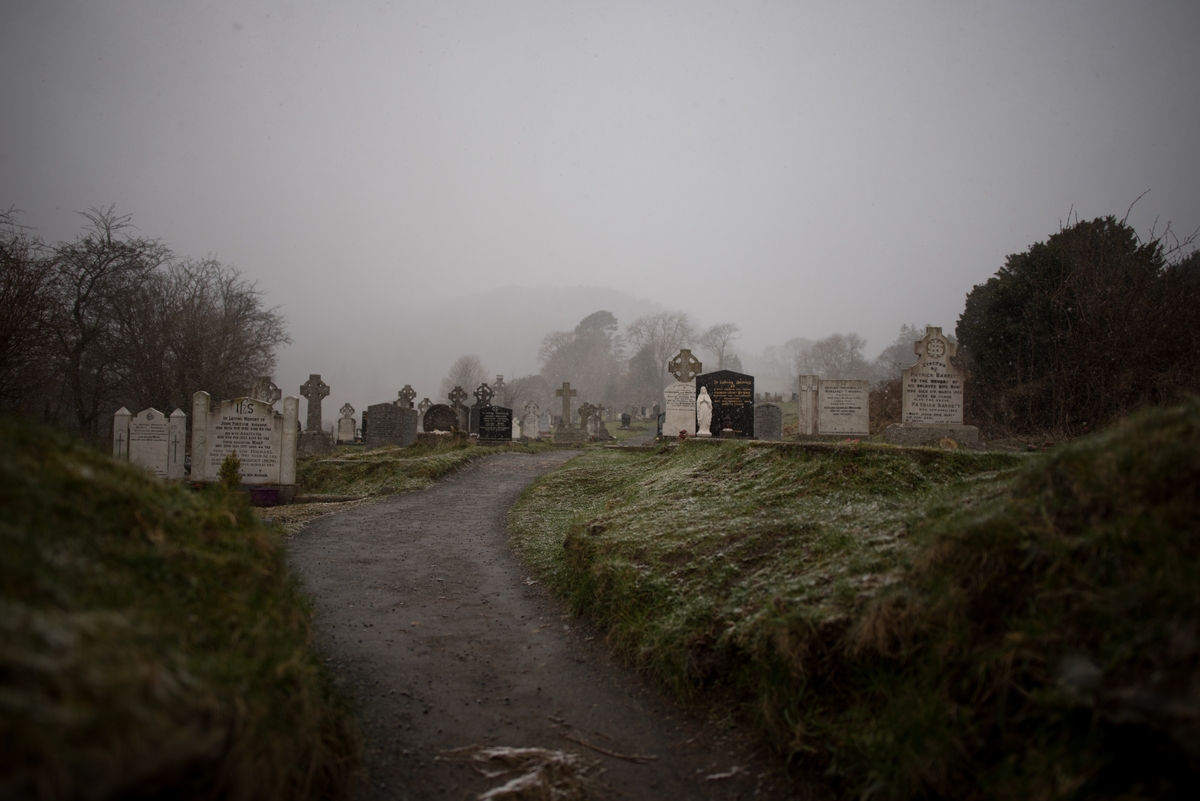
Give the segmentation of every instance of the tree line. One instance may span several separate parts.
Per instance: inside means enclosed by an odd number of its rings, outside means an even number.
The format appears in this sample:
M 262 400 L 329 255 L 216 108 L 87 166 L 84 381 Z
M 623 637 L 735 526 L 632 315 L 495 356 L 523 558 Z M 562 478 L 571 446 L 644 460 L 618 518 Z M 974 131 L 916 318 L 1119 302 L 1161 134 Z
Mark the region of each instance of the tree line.
M 121 405 L 136 411 L 149 405 L 168 413 L 178 406 L 188 411 L 191 394 L 203 388 L 219 398 L 244 394 L 257 377 L 273 373 L 277 347 L 290 342 L 281 311 L 266 306 L 263 292 L 234 268 L 213 259 L 180 258 L 159 240 L 138 235 L 128 215 L 119 215 L 111 206 L 82 213 L 86 223 L 74 240 L 48 245 L 21 224 L 15 211 L 0 213 L 0 409 L 76 430 L 88 439 L 101 439 L 107 434 L 107 418 Z

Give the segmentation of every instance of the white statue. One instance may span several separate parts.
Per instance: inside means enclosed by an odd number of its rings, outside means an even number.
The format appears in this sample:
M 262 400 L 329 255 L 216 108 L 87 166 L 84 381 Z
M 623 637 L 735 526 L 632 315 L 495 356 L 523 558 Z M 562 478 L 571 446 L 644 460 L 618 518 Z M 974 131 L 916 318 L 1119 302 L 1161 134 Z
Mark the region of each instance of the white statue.
M 710 429 L 712 414 L 712 401 L 707 391 L 707 388 L 702 386 L 696 402 L 697 416 L 697 437 L 712 437 Z

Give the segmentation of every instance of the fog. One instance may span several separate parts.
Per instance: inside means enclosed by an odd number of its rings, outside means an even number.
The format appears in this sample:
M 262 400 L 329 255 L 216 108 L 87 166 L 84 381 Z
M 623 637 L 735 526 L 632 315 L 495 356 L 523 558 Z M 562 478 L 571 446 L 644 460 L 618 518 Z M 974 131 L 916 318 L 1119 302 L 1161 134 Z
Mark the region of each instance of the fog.
M 280 353 L 277 384 L 294 394 L 309 373 L 321 373 L 333 389 L 325 410 L 392 400 L 403 383 L 436 400 L 439 380 L 457 356 L 477 352 L 493 373 L 533 373 L 541 336 L 605 308 L 624 324 L 647 310 L 685 310 L 701 325 L 733 321 L 743 330 L 734 350 L 748 356 L 791 339 L 857 331 L 872 355 L 891 343 L 902 323 L 932 323 L 952 331 L 968 290 L 1068 219 L 1112 215 L 1128 218 L 1140 232 L 1200 226 L 1200 49 L 1193 43 L 1200 12 L 1197 3 L 703 3 L 672 3 L 293 3 L 22 2 L 6 4 L 0 42 L 0 209 L 14 206 L 47 242 L 73 237 L 84 221 L 75 212 L 114 203 L 147 236 L 160 238 L 181 255 L 214 256 L 243 270 L 288 317 L 293 344 Z

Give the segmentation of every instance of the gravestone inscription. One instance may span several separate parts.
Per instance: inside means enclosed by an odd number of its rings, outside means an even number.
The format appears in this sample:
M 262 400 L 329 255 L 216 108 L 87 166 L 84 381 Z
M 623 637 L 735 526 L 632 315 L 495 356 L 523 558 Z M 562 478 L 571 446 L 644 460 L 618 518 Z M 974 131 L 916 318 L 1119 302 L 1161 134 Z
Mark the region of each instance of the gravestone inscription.
M 760 403 L 755 408 L 755 416 L 754 429 L 756 438 L 769 441 L 782 441 L 782 425 L 783 413 L 781 407 L 773 403 Z
M 726 436 L 752 438 L 754 434 L 754 377 L 729 370 L 722 370 L 696 376 L 697 391 L 701 387 L 706 389 L 712 403 L 712 433 L 716 436 L 719 429 Z
M 869 436 L 869 381 L 845 379 L 824 379 L 819 382 L 818 403 L 818 433 L 822 435 Z
M 417 430 L 416 426 L 417 414 L 415 409 L 399 407 L 393 402 L 373 405 L 367 409 L 371 422 L 369 432 L 364 435 L 364 447 L 370 449 L 390 445 L 408 446 L 416 441 Z
M 481 443 L 507 441 L 512 441 L 512 408 L 488 405 L 480 408 L 479 415 L 479 439 Z
M 885 433 L 888 442 L 900 444 L 918 444 L 950 438 L 958 442 L 978 442 L 978 427 L 963 424 L 964 379 L 962 369 L 953 361 L 958 347 L 944 335 L 940 327 L 927 326 L 925 337 L 914 343 L 914 353 L 918 356 L 916 364 L 902 370 L 902 423 L 888 426 Z

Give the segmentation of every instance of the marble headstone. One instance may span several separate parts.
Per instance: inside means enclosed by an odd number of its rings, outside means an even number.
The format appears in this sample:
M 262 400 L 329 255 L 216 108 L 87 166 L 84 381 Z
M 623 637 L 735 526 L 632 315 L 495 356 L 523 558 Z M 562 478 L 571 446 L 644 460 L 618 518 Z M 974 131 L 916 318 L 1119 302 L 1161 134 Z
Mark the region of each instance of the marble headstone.
M 754 438 L 754 380 L 752 376 L 728 370 L 722 370 L 696 376 L 697 392 L 700 387 L 705 387 L 712 401 L 712 433 L 714 437 L 721 431 L 723 436 L 729 436 L 730 429 L 733 436 L 741 438 Z
M 869 437 L 869 381 L 845 379 L 824 379 L 819 382 L 818 403 L 818 419 L 817 432 L 822 435 L 836 435 L 850 437 Z

